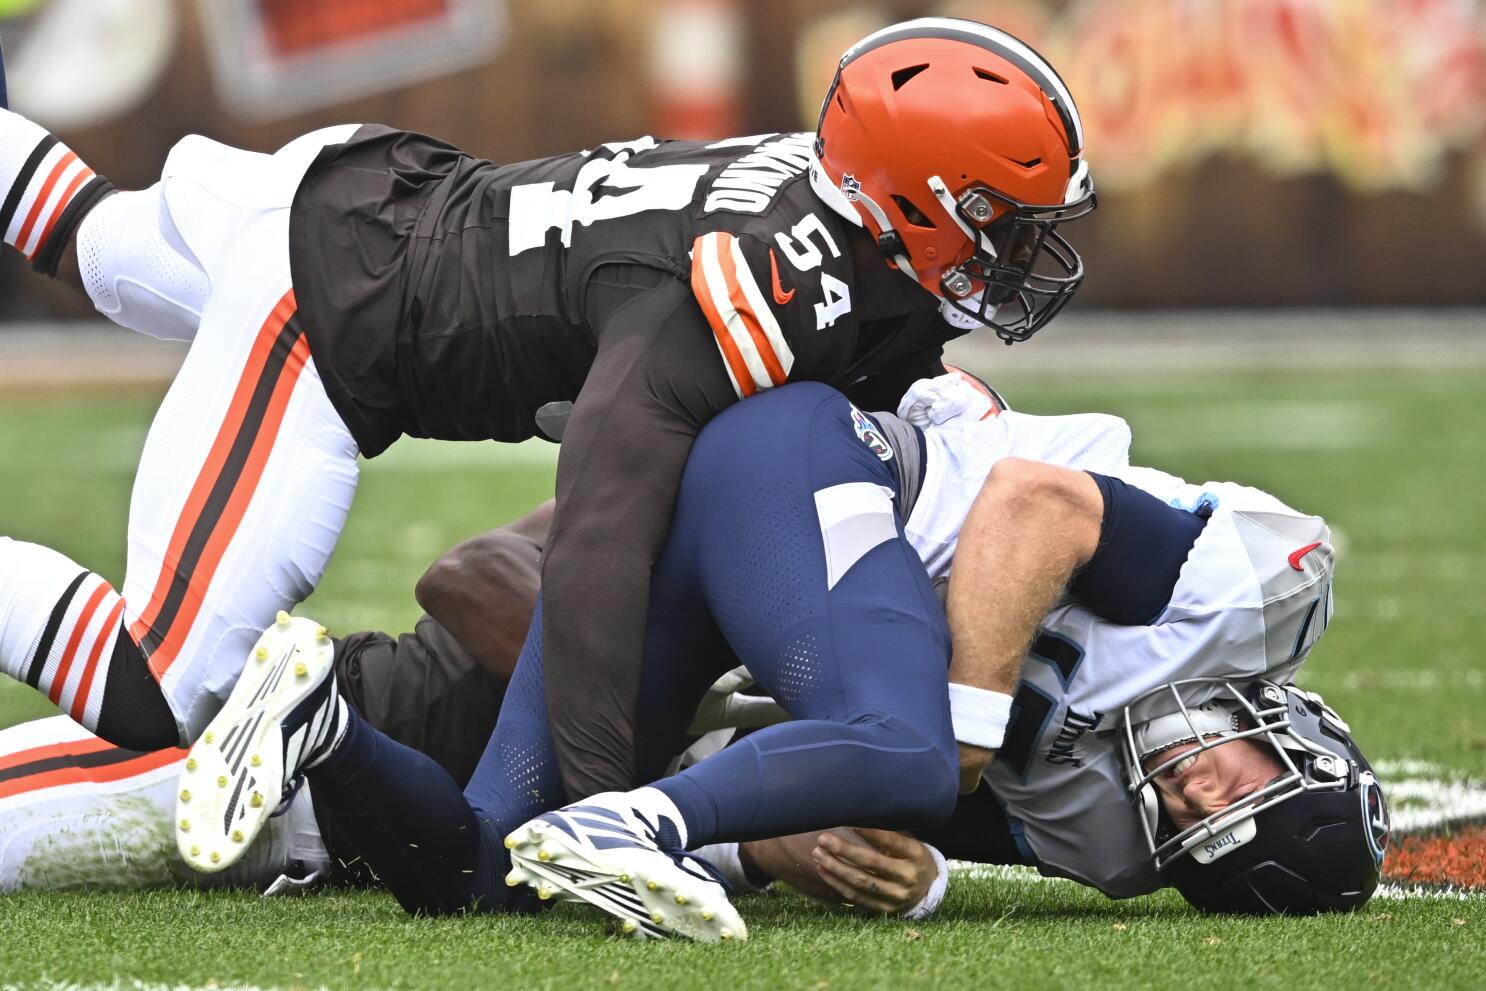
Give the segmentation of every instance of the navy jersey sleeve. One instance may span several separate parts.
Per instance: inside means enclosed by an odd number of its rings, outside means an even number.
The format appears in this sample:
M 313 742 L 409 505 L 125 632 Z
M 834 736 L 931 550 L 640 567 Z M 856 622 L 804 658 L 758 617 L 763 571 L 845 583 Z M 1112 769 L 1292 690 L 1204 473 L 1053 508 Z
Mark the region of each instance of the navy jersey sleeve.
M 557 509 L 543 565 L 543 635 L 547 708 L 554 743 L 570 800 L 603 791 L 628 789 L 634 785 L 634 709 L 638 695 L 651 567 L 663 549 L 686 460 L 700 427 L 738 397 L 717 356 L 713 338 L 688 286 L 668 276 L 651 289 L 607 296 L 621 302 L 606 313 L 588 312 L 598 327 L 599 349 L 564 435 L 557 476 Z

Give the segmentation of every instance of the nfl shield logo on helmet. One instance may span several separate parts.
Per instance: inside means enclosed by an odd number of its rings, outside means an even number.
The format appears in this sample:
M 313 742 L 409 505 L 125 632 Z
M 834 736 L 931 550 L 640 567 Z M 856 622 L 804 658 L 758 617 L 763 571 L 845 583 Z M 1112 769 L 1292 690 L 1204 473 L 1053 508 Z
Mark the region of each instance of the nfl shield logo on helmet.
M 858 201 L 861 188 L 861 184 L 851 173 L 845 173 L 842 178 L 840 184 L 841 191 L 847 200 L 851 202 Z

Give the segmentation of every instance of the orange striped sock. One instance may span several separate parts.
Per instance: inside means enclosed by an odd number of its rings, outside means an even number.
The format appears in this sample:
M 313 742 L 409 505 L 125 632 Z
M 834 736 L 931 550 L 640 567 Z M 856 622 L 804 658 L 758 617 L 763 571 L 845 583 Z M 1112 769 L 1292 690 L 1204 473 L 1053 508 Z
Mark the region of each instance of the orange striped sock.
M 0 110 L 0 232 L 5 242 L 23 253 L 29 260 L 38 261 L 57 234 L 74 228 L 79 213 L 93 203 L 108 184 L 70 149 L 37 124 L 10 111 Z

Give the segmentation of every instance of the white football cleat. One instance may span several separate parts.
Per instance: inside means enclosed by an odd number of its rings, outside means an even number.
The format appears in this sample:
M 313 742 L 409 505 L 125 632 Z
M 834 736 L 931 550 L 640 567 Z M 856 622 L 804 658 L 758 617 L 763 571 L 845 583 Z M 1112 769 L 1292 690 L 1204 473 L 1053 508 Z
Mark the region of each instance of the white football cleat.
M 259 638 L 227 702 L 192 747 L 179 777 L 174 828 L 180 853 L 189 865 L 201 872 L 220 872 L 235 863 L 247 850 L 267 822 L 293 794 L 301 781 L 302 770 L 327 754 L 345 727 L 333 671 L 334 648 L 324 626 L 280 612 L 277 621 Z
M 654 827 L 624 808 L 621 793 L 609 793 L 533 818 L 505 838 L 513 866 L 506 879 L 507 885 L 528 884 L 541 900 L 584 901 L 621 920 L 622 931 L 638 938 L 659 938 L 674 935 L 704 942 L 745 941 L 747 928 L 728 898 L 728 885 L 709 863 L 684 851 L 663 849 L 657 841 Z

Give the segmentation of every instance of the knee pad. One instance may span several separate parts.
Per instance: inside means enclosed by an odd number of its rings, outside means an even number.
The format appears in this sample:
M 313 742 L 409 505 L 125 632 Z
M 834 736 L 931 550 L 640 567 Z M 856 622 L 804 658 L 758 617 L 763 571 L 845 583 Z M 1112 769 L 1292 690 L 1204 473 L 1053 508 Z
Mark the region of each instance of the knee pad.
M 99 311 L 120 326 L 164 340 L 193 341 L 210 291 L 210 282 L 204 270 L 177 231 L 162 194 L 162 184 L 148 189 L 114 194 L 92 210 L 79 230 L 77 241 L 80 270 L 86 291 Z

